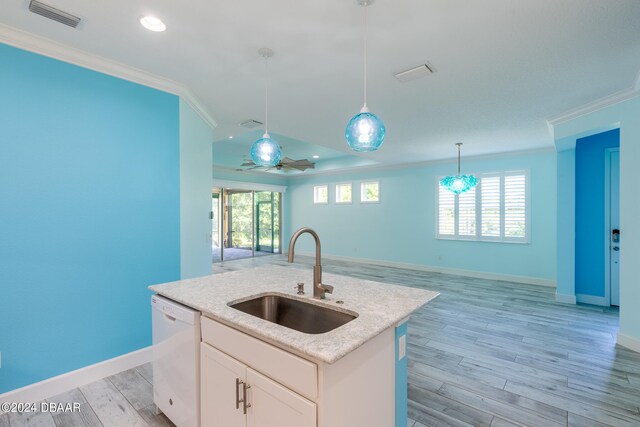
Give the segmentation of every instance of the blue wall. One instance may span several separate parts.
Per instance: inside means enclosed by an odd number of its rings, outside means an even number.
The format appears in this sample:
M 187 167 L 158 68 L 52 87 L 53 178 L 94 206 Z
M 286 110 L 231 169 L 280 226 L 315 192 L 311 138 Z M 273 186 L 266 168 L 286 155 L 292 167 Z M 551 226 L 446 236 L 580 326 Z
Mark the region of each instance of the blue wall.
M 557 230 L 561 230 L 561 238 L 557 238 L 557 277 L 556 300 L 560 302 L 576 304 L 575 289 L 575 192 L 575 146 L 571 149 L 559 150 L 557 154 Z
M 395 328 L 395 427 L 407 427 L 408 421 L 408 359 L 406 353 L 408 349 L 407 336 L 407 327 L 408 322 L 405 322 Z M 404 356 L 400 358 L 400 337 L 404 337 L 405 352 Z
M 0 44 L 0 254 L 0 349 L 2 356 L 0 375 L 0 393 L 151 345 L 150 309 L 148 285 L 178 279 L 180 275 L 179 124 L 178 98 L 172 95 L 38 55 Z
M 291 179 L 285 199 L 284 215 L 291 220 L 285 222 L 284 241 L 288 242 L 292 231 L 303 226 L 309 226 L 317 230 L 322 240 L 323 254 L 418 265 L 443 269 L 463 270 L 531 278 L 553 285 L 556 276 L 556 152 L 545 151 L 480 159 L 468 159 L 463 162 L 463 170 L 476 173 L 529 168 L 531 183 L 531 244 L 518 244 L 470 241 L 436 240 L 436 178 L 456 170 L 454 163 L 436 163 L 419 167 L 353 172 L 340 175 L 325 175 Z M 359 183 L 367 180 L 380 180 L 381 200 L 379 204 L 359 204 Z M 334 185 L 341 182 L 353 182 L 353 204 L 335 205 Z M 313 205 L 313 185 L 329 184 L 329 205 Z M 312 239 L 302 238 L 299 242 L 298 251 L 313 251 Z
M 576 142 L 576 206 L 575 229 L 575 293 L 596 296 L 605 296 L 604 260 L 605 232 L 604 204 L 605 192 L 605 149 L 619 147 L 620 135 L 619 128 L 610 131 L 579 139 Z
M 640 352 L 640 286 L 637 286 L 640 275 L 640 265 L 637 261 L 640 256 L 640 224 L 637 219 L 640 215 L 640 199 L 637 195 L 637 171 L 640 160 L 640 119 L 640 97 L 635 97 L 554 125 L 553 129 L 556 146 L 560 149 L 570 149 L 576 145 L 576 139 L 613 129 L 620 129 L 620 217 L 621 229 L 624 233 L 624 249 L 620 254 L 620 331 L 617 338 L 618 343 Z M 572 252 L 558 251 L 558 266 L 561 271 L 574 270 L 576 266 L 571 262 Z M 574 182 L 558 180 L 559 191 L 568 193 L 569 189 L 560 189 L 568 186 L 575 189 Z M 567 217 L 576 216 L 571 208 L 558 210 L 558 215 Z M 558 283 L 568 290 L 574 286 L 570 283 Z
M 181 249 L 181 279 L 203 276 L 211 274 L 212 248 L 211 236 L 212 224 L 209 214 L 212 207 L 211 203 L 212 145 L 213 129 L 182 99 L 180 105 L 180 181 L 181 227 L 180 231 Z

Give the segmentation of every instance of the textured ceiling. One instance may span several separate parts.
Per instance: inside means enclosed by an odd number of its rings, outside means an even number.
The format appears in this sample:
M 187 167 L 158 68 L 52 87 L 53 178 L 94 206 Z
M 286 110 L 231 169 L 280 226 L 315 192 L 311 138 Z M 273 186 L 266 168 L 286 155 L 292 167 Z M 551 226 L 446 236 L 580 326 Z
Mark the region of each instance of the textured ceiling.
M 2 0 L 0 22 L 131 66 L 186 85 L 218 124 L 216 139 L 243 135 L 238 123 L 250 117 L 263 121 L 263 60 L 257 54 L 258 47 L 271 47 L 276 53 L 270 61 L 270 131 L 292 139 L 388 164 L 449 158 L 455 155 L 454 142 L 463 141 L 465 155 L 477 155 L 554 146 L 545 119 L 632 86 L 640 67 L 640 1 L 634 0 L 484 0 L 377 0 L 369 9 L 369 107 L 385 121 L 388 136 L 380 152 L 361 154 L 350 153 L 344 140 L 344 126 L 362 105 L 362 9 L 355 0 L 229 0 L 225 1 L 113 0 L 108 1 L 48 0 L 49 4 L 83 17 L 83 24 L 75 30 L 27 12 L 28 0 Z M 431 76 L 400 84 L 392 74 L 428 61 L 437 71 Z M 152 33 L 139 26 L 138 17 L 149 12 L 163 19 L 169 28 L 163 33 Z

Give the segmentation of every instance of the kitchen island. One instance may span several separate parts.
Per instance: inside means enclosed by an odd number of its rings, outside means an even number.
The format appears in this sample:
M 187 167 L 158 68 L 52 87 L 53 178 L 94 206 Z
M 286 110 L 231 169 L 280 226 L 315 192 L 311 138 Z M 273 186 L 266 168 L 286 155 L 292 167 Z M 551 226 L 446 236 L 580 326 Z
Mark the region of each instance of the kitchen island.
M 321 426 L 376 426 L 385 427 L 406 425 L 406 322 L 410 314 L 437 296 L 435 292 L 325 273 L 324 282 L 334 287 L 333 293 L 322 300 L 311 298 L 311 273 L 308 268 L 285 267 L 274 265 L 152 286 L 151 291 L 202 312 L 202 340 L 200 352 L 201 426 Z M 351 316 L 353 320 L 325 333 L 315 334 L 306 333 L 262 319 L 230 306 L 264 295 L 277 296 L 331 309 Z M 298 295 L 296 285 L 301 282 L 307 283 L 306 295 Z

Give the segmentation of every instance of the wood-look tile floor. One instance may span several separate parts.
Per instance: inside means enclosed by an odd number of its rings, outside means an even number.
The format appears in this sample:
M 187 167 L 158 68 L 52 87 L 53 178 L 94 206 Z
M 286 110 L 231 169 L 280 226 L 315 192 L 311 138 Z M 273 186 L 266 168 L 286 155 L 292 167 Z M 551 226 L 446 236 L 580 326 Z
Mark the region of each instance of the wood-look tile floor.
M 80 411 L 54 413 L 48 412 L 22 413 L 11 413 L 0 416 L 0 427 L 94 427 L 103 426 L 108 427 L 151 426 L 176 427 L 164 414 L 157 415 L 153 397 L 152 383 L 153 377 L 151 363 L 136 367 L 47 399 L 43 402 L 61 404 L 72 403 L 80 403 Z M 39 409 L 41 401 L 36 405 Z
M 464 426 L 561 426 L 583 427 L 616 426 L 640 426 L 640 355 L 614 344 L 618 327 L 618 310 L 584 305 L 563 305 L 555 302 L 553 288 L 471 278 L 412 270 L 325 260 L 324 271 L 378 281 L 439 291 L 440 297 L 416 312 L 410 320 L 408 346 L 409 368 L 409 427 Z M 144 365 L 47 400 L 83 402 L 80 413 L 72 415 L 38 416 L 29 419 L 12 414 L 0 416 L 0 427 L 29 426 L 104 426 L 173 425 L 162 415 L 156 417 L 152 399 L 150 365 Z M 286 265 L 286 260 L 282 255 L 215 263 L 214 274 L 271 263 Z M 314 262 L 310 257 L 298 257 L 296 267 L 306 268 Z

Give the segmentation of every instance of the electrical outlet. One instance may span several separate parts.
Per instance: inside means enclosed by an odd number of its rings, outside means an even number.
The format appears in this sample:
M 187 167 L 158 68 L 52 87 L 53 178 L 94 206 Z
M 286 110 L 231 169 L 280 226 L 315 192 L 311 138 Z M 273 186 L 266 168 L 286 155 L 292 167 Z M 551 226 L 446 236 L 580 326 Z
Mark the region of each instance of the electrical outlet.
M 399 341 L 398 346 L 399 346 L 398 353 L 398 360 L 402 360 L 406 355 L 406 335 L 403 335 L 399 337 Z

